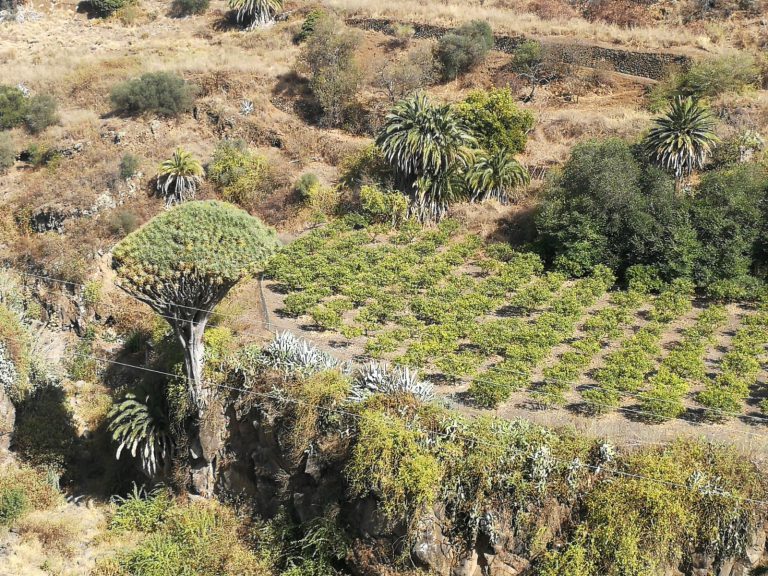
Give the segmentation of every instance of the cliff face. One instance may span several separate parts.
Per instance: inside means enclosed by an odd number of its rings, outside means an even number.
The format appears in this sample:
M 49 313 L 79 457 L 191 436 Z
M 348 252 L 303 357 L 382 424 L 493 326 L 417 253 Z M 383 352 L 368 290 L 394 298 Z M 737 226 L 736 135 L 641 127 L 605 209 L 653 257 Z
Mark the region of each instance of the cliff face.
M 298 521 L 305 522 L 334 513 L 354 543 L 346 564 L 351 573 L 369 576 L 388 573 L 380 563 L 370 561 L 371 555 L 379 558 L 408 557 L 418 567 L 438 576 L 514 576 L 532 573 L 531 564 L 548 548 L 563 546 L 578 512 L 573 502 L 561 502 L 553 497 L 523 512 L 530 522 L 524 530 L 516 525 L 515 518 L 486 512 L 479 520 L 474 545 L 468 550 L 464 540 L 456 537 L 443 504 L 439 503 L 407 531 L 404 522 L 390 522 L 382 512 L 375 497 L 350 499 L 345 477 L 345 438 L 325 439 L 297 457 L 287 438 L 290 433 L 278 408 L 261 405 L 240 406 L 228 409 L 228 436 L 225 449 L 226 455 L 220 462 L 216 475 L 216 490 L 221 494 L 244 496 L 250 499 L 259 513 L 267 517 L 274 515 L 282 507 Z M 741 558 L 729 559 L 717 565 L 714 557 L 702 552 L 695 554 L 685 569 L 671 568 L 665 573 L 669 576 L 692 575 L 747 576 L 754 567 L 764 565 L 768 558 L 765 553 L 767 525 L 761 524 L 752 528 L 747 549 Z M 530 541 L 530 533 L 536 534 L 535 544 Z

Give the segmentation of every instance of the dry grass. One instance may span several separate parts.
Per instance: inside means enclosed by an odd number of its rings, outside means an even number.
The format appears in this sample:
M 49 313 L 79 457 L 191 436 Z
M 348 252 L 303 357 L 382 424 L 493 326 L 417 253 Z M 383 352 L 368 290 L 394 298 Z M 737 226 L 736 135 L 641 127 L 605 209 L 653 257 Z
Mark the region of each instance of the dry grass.
M 67 558 L 71 557 L 74 553 L 73 541 L 80 530 L 79 522 L 75 516 L 54 516 L 46 512 L 33 512 L 18 522 L 16 529 L 24 541 L 37 540 L 47 555 L 58 555 Z

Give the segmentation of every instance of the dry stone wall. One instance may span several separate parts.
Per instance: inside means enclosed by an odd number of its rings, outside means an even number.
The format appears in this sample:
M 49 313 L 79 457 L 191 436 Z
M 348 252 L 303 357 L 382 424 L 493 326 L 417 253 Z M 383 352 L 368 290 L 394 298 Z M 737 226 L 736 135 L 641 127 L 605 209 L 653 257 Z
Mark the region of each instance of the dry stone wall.
M 601 68 L 606 67 L 618 72 L 656 80 L 663 79 L 669 67 L 688 68 L 691 63 L 690 57 L 675 54 L 631 51 L 577 43 L 565 43 L 545 41 L 546 45 L 553 50 L 559 60 L 571 64 L 593 68 Z M 393 20 L 361 18 L 349 18 L 347 24 L 361 29 L 375 31 L 394 36 L 396 25 L 404 23 Z M 451 28 L 427 24 L 409 23 L 414 29 L 414 37 L 420 39 L 437 39 L 453 30 Z M 527 38 L 522 36 L 495 35 L 494 50 L 510 54 Z

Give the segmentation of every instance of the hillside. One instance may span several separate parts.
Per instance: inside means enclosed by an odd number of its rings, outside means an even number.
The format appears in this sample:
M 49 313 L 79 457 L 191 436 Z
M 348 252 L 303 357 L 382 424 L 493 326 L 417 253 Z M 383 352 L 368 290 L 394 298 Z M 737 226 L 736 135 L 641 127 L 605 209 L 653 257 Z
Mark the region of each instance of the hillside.
M 689 576 L 763 574 L 767 569 L 768 365 L 768 4 L 763 0 L 465 0 L 368 2 L 360 0 L 94 0 L 41 3 L 0 1 L 0 576 Z

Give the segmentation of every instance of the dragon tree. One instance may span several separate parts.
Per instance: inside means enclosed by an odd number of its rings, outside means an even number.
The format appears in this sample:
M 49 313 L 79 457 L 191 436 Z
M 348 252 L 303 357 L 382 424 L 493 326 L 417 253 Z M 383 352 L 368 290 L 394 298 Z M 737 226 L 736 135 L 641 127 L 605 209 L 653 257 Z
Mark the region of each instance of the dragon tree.
M 259 270 L 267 258 L 277 250 L 279 243 L 274 230 L 235 206 L 217 201 L 194 201 L 182 204 L 156 217 L 121 241 L 113 250 L 113 265 L 121 288 L 168 320 L 183 351 L 190 398 L 200 423 L 213 392 L 203 378 L 204 356 L 203 334 L 214 308 L 241 279 Z M 210 464 L 208 452 L 203 446 L 204 460 Z

